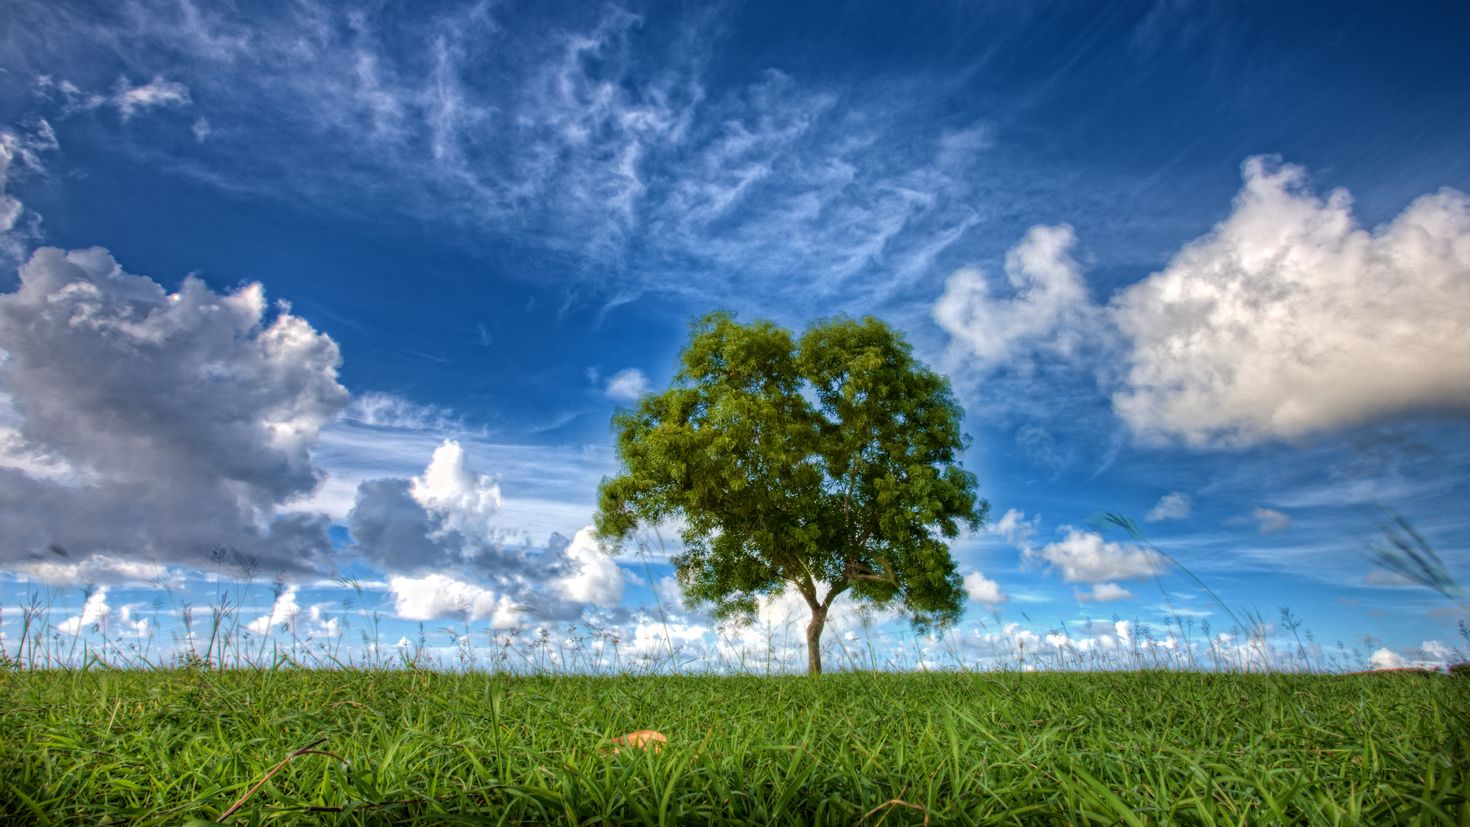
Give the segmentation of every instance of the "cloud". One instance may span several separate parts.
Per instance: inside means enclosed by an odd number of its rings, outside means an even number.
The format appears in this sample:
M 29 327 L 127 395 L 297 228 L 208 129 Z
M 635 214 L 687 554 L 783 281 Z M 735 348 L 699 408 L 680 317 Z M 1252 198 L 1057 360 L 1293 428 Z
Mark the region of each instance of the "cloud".
M 390 577 L 388 583 L 393 598 L 395 615 L 401 619 L 423 621 L 449 618 L 476 621 L 489 618 L 494 629 L 512 628 L 521 622 L 520 610 L 513 599 L 477 585 L 442 574 L 435 573 L 416 578 L 403 576 Z
M 992 298 L 988 281 L 978 269 L 964 268 L 951 275 L 933 309 L 934 321 L 982 368 L 996 368 L 1029 356 L 1033 352 L 1044 349 L 1066 357 L 1093 334 L 1093 310 L 1080 269 L 1070 253 L 1077 239 L 1070 225 L 1044 226 L 1033 226 L 1022 241 L 1007 254 L 1005 270 L 1014 294 L 1009 298 Z
M 633 403 L 638 401 L 649 389 L 649 380 L 643 372 L 635 368 L 629 368 L 618 372 L 608 380 L 605 389 L 605 395 L 610 399 L 623 402 Z
M 1074 591 L 1074 596 L 1081 601 L 1107 602 L 1133 598 L 1132 592 L 1110 581 L 1150 577 L 1163 571 L 1163 558 L 1149 549 L 1104 541 L 1099 534 L 1083 531 L 1067 526 L 1060 528 L 1066 533 L 1062 540 L 1037 548 L 1034 540 L 1039 526 L 1039 518 L 1027 519 L 1025 513 L 1016 509 L 1010 509 L 990 528 L 1022 551 L 1023 558 L 1042 560 L 1060 572 L 1065 582 L 1092 584 L 1091 588 Z M 1024 595 L 1017 595 L 1018 599 L 1027 600 Z
M 19 221 L 24 208 L 20 201 L 8 193 L 9 172 L 17 154 L 14 145 L 18 140 L 9 132 L 0 132 L 0 234 L 8 235 L 15 227 Z
M 198 566 L 213 549 L 226 545 L 268 570 L 299 572 L 327 566 L 326 518 L 282 509 L 285 503 L 314 489 L 321 476 L 310 455 L 320 431 L 346 405 L 347 391 L 336 381 L 340 357 L 336 344 L 283 306 L 270 308 L 258 283 L 220 294 L 191 276 L 171 295 L 150 278 L 126 273 L 104 249 L 41 249 L 21 268 L 18 289 L 0 295 L 0 396 L 14 416 L 6 451 L 44 460 L 54 474 L 39 474 L 24 462 L 0 465 L 0 527 L 8 541 L 0 550 L 0 564 L 26 561 L 55 542 L 79 562 L 95 554 Z
M 106 586 L 98 586 L 88 594 L 80 614 L 68 618 L 57 624 L 56 628 L 62 632 L 72 635 L 78 635 L 86 629 L 94 625 L 105 621 L 111 611 L 106 598 L 108 590 Z
M 595 531 L 589 526 L 578 531 L 563 553 L 571 571 L 553 581 L 554 585 L 567 600 L 605 607 L 615 607 L 621 602 L 625 579 L 623 571 L 611 557 L 602 553 L 598 548 Z
M 191 102 L 188 90 L 180 83 L 169 81 L 156 75 L 152 80 L 145 84 L 135 86 L 128 83 L 127 79 L 120 79 L 109 102 L 117 108 L 123 120 L 128 120 L 137 112 L 157 107 L 186 106 Z
M 1258 533 L 1265 534 L 1280 532 L 1290 529 L 1292 524 L 1291 518 L 1285 513 L 1265 507 L 1257 507 L 1251 512 L 1250 519 L 1256 522 Z
M 992 532 L 999 535 L 1020 548 L 1024 549 L 1029 548 L 1032 539 L 1038 529 L 1039 517 L 1028 521 L 1024 512 L 1017 509 L 1011 508 L 1006 511 L 999 520 L 995 522 L 991 528 Z
M 995 141 L 994 128 L 988 123 L 981 122 L 962 129 L 946 130 L 941 133 L 938 139 L 940 164 L 950 166 L 966 161 L 969 157 L 994 147 Z
M 319 603 L 310 605 L 307 611 L 309 626 L 307 633 L 308 637 L 320 640 L 340 638 L 344 630 L 342 615 L 328 615 L 327 610 L 331 604 L 323 604 Z
M 259 616 L 245 625 L 248 630 L 256 635 L 268 636 L 283 628 L 295 630 L 303 611 L 297 601 L 298 587 L 294 584 L 283 587 L 273 602 L 271 611 L 267 614 Z
M 681 612 L 689 611 L 690 607 L 685 603 L 683 591 L 675 577 L 667 576 L 659 579 L 653 587 L 657 603 L 664 607 Z
M 1374 568 L 1362 580 L 1363 585 L 1379 587 L 1398 588 L 1407 588 L 1418 587 L 1417 583 L 1401 574 L 1383 569 Z
M 84 583 L 140 585 L 167 582 L 172 585 L 180 582 L 179 574 L 158 563 L 127 559 L 100 552 L 78 562 L 67 562 L 65 556 L 52 552 L 50 557 L 17 565 L 16 571 L 34 580 L 56 585 Z
M 1162 562 L 1158 555 L 1150 550 L 1104 541 L 1100 535 L 1064 526 L 1067 535 L 1061 540 L 1029 553 L 1046 561 L 1060 571 L 1065 581 L 1097 584 L 1106 581 L 1149 577 L 1162 571 Z
M 969 595 L 970 600 L 984 605 L 989 608 L 993 608 L 1009 601 L 1009 596 L 1001 588 L 997 582 L 986 577 L 980 572 L 976 571 L 966 575 L 964 579 L 964 585 Z
M 1181 655 L 1182 651 L 1204 645 L 1204 641 L 1184 642 L 1159 626 L 1120 620 L 1112 622 L 1099 621 L 1081 624 L 1080 635 L 1076 628 L 1034 631 L 1016 623 L 1008 623 L 995 631 L 977 626 L 952 634 L 949 645 L 959 647 L 965 663 L 996 666 L 1024 661 L 1024 669 L 1051 668 L 1094 668 L 1138 662 L 1136 655 L 1182 665 L 1185 661 Z
M 471 471 L 466 467 L 463 449 L 456 440 L 446 440 L 436 449 L 424 473 L 410 480 L 409 495 L 430 514 L 438 518 L 435 533 L 439 535 L 455 533 L 488 541 L 494 536 L 492 521 L 502 502 L 499 485 L 493 477 Z
M 1408 664 L 1404 658 L 1386 647 L 1381 647 L 1371 654 L 1369 662 L 1372 669 L 1394 669 L 1403 668 Z
M 1036 355 L 1087 356 L 1117 415 L 1136 436 L 1149 443 L 1181 442 L 1200 448 L 1243 447 L 1274 439 L 1291 439 L 1418 410 L 1470 411 L 1470 213 L 1470 197 L 1448 188 L 1418 198 L 1391 221 L 1370 231 L 1358 225 L 1346 190 L 1321 198 L 1310 192 L 1303 169 L 1258 155 L 1242 164 L 1244 183 L 1228 218 L 1175 253 L 1164 269 L 1119 292 L 1104 307 L 1089 301 L 1078 263 L 1070 256 L 1076 240 L 1069 226 L 1035 226 L 1006 259 L 1012 296 L 992 297 L 989 281 L 976 269 L 955 271 L 931 310 L 934 321 L 951 337 L 951 352 L 962 354 L 983 374 L 1005 365 L 1031 371 Z
M 670 622 L 644 617 L 632 625 L 627 648 L 630 654 L 656 658 L 667 657 L 671 651 L 678 653 L 692 648 L 703 651 L 707 649 L 707 638 L 712 628 L 701 623 Z
M 358 553 L 374 566 L 388 572 L 413 572 L 461 563 L 474 556 L 473 549 L 463 553 L 439 527 L 420 503 L 410 495 L 411 481 L 404 479 L 379 479 L 364 481 L 358 485 L 354 503 L 347 516 L 349 531 Z
M 505 533 L 496 524 L 495 517 L 503 502 L 498 482 L 490 475 L 471 470 L 459 441 L 445 439 L 438 445 L 424 470 L 410 479 L 387 478 L 362 481 L 358 486 L 354 504 L 348 515 L 349 530 L 359 553 L 388 573 L 405 574 L 449 567 L 471 566 L 483 574 L 517 575 L 530 570 L 529 559 L 507 544 Z
M 139 607 L 135 604 L 120 606 L 117 611 L 117 619 L 114 625 L 113 634 L 135 637 L 141 639 L 149 637 L 154 631 L 152 621 L 147 617 L 138 617 L 136 613 Z
M 1090 590 L 1079 590 L 1074 594 L 1078 600 L 1088 602 L 1108 602 L 1129 599 L 1134 596 L 1132 592 L 1114 583 L 1105 582 L 1093 585 Z
M 1070 448 L 1063 448 L 1055 437 L 1044 428 L 1034 424 L 1027 424 L 1016 432 L 1016 443 L 1028 459 L 1052 473 L 1054 478 L 1060 475 L 1071 462 L 1073 458 L 1073 453 Z
M 463 421 L 447 409 L 436 406 L 420 404 L 396 395 L 379 392 L 355 394 L 350 404 L 343 414 L 343 419 L 357 424 L 378 428 L 405 430 L 463 432 L 468 430 Z
M 447 437 L 460 443 L 470 463 L 492 469 L 502 491 L 513 491 L 515 496 L 503 499 L 498 515 L 504 534 L 529 539 L 530 534 L 544 535 L 548 527 L 584 525 L 595 510 L 595 493 L 598 481 L 617 467 L 610 447 L 584 444 L 536 444 L 500 441 L 488 433 L 463 427 L 454 415 L 383 417 L 373 426 L 351 417 L 352 410 L 323 430 L 313 456 L 328 475 L 320 488 L 291 504 L 299 510 L 321 511 L 344 523 L 356 502 L 361 483 L 394 478 L 406 487 L 410 478 L 423 472 L 426 461 Z M 547 474 L 547 468 L 558 468 L 557 474 Z
M 136 114 L 150 109 L 189 106 L 192 102 L 188 87 L 157 74 L 148 82 L 135 85 L 125 77 L 118 78 L 110 94 L 98 94 L 85 91 L 72 82 L 42 74 L 36 81 L 36 89 L 45 94 L 57 94 L 63 102 L 65 114 L 107 108 L 115 109 L 125 123 Z M 207 135 L 208 126 L 206 121 L 203 127 Z
M 18 173 L 37 173 L 45 171 L 41 160 L 42 154 L 58 149 L 59 145 L 50 123 L 39 118 L 29 130 L 0 129 L 0 255 L 18 261 L 22 258 L 27 243 L 38 235 L 39 217 L 33 214 L 27 216 L 23 203 L 9 191 Z
M 1112 303 L 1113 316 L 1128 342 L 1126 382 L 1112 397 L 1116 411 L 1137 435 L 1156 440 L 1177 439 L 1194 446 L 1240 446 L 1338 428 L 1416 409 L 1470 410 L 1470 198 L 1450 188 L 1419 197 L 1392 221 L 1370 231 L 1358 226 L 1348 192 L 1338 189 L 1321 199 L 1310 191 L 1304 169 L 1255 156 L 1243 164 L 1244 183 L 1231 214 L 1208 233 L 1183 247 L 1163 270 L 1122 292 Z
M 144 111 L 182 111 L 196 136 L 188 152 L 166 152 L 140 142 L 123 146 L 179 175 L 224 188 L 311 202 L 317 208 L 361 215 L 373 210 L 451 225 L 473 241 L 535 246 L 571 263 L 556 273 L 608 297 L 666 290 L 721 305 L 737 298 L 788 312 L 794 301 L 820 301 L 824 312 L 859 311 L 928 282 L 951 250 L 962 246 L 1018 172 L 990 159 L 1000 142 L 989 122 L 955 121 L 945 89 L 963 81 L 884 75 L 838 84 L 819 71 L 801 76 L 764 68 L 725 70 L 715 50 L 729 10 L 699 5 L 640 14 L 619 4 L 553 7 L 478 3 L 443 4 L 410 20 L 387 10 L 302 2 L 274 9 L 138 0 L 117 16 L 81 16 L 54 12 L 44 0 L 15 0 L 44 25 L 14 33 L 12 48 L 35 74 L 51 73 L 39 90 L 64 112 L 108 107 L 141 120 Z M 131 73 L 110 92 L 97 95 L 59 77 L 83 70 L 78 55 Z
M 396 578 L 395 594 L 407 595 L 399 601 L 417 613 L 450 611 L 440 602 L 428 602 L 428 585 L 435 575 L 466 586 L 452 590 L 455 601 L 469 601 L 469 608 L 454 611 L 491 612 L 487 606 L 514 606 L 516 613 L 543 619 L 577 619 L 588 606 L 616 608 L 622 597 L 625 576 L 614 560 L 598 552 L 589 527 L 579 531 L 571 542 L 556 533 L 540 548 L 516 540 L 498 521 L 502 502 L 499 484 L 493 476 L 469 469 L 466 453 L 456 440 L 443 440 L 423 472 L 409 479 L 387 477 L 360 482 L 347 522 L 357 552 L 369 563 Z
M 1184 519 L 1191 515 L 1191 502 L 1188 496 L 1180 492 L 1172 492 L 1163 496 L 1159 501 L 1145 516 L 1145 520 L 1149 522 Z
M 1455 651 L 1441 641 L 1435 640 L 1425 640 L 1421 644 L 1419 653 L 1424 660 L 1435 661 L 1441 666 L 1455 655 Z

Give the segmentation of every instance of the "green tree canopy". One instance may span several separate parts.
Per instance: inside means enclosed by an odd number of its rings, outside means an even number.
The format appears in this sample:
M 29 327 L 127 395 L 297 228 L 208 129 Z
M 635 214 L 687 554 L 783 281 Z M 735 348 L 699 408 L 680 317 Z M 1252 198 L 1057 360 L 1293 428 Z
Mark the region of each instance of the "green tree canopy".
M 601 482 L 596 528 L 606 548 L 614 550 L 642 524 L 681 520 L 684 550 L 672 559 L 685 597 L 694 605 L 711 605 L 716 619 L 748 617 L 756 610 L 757 598 L 795 588 L 813 612 L 807 634 L 810 673 L 821 671 L 820 638 L 832 603 L 844 592 L 877 607 L 900 606 L 920 630 L 951 624 L 962 614 L 966 594 L 947 545 L 964 526 L 977 531 L 988 513 L 988 502 L 977 500 L 975 476 L 961 468 L 959 458 L 968 441 L 960 429 L 963 414 L 946 379 L 915 360 L 903 336 L 878 319 L 837 319 L 812 324 L 798 342 L 791 332 L 765 320 L 741 325 L 728 314 L 715 312 L 696 321 L 672 386 L 614 415 L 620 473 Z

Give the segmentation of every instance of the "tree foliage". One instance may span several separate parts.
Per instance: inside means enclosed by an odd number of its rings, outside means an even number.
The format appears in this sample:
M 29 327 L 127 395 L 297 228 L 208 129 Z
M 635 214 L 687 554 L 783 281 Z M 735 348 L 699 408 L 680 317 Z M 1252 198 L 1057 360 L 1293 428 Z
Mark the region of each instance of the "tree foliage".
M 696 320 L 672 385 L 614 416 L 620 473 L 601 482 L 596 528 L 607 547 L 615 548 L 641 524 L 680 520 L 684 550 L 673 559 L 680 585 L 690 603 L 711 605 L 717 619 L 748 617 L 756 610 L 758 597 L 796 588 L 813 612 L 808 630 L 809 668 L 820 672 L 819 639 L 829 608 L 842 592 L 879 607 L 900 606 L 920 630 L 952 624 L 962 612 L 966 594 L 947 545 L 964 526 L 977 531 L 988 513 L 988 503 L 976 498 L 976 479 L 959 464 L 968 439 L 959 430 L 963 415 L 946 380 L 914 359 L 902 336 L 877 318 L 838 319 L 812 324 L 801 338 L 767 320 L 740 325 L 729 314 L 715 313 Z

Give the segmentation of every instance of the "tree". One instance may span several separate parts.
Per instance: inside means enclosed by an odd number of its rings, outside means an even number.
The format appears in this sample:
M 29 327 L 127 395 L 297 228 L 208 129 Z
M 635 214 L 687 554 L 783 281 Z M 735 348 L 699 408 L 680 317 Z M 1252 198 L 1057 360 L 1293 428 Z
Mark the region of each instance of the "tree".
M 606 550 L 615 551 L 640 525 L 680 519 L 684 550 L 672 559 L 685 596 L 693 605 L 711 605 L 717 620 L 752 617 L 759 597 L 796 588 L 812 612 L 807 631 L 809 673 L 821 672 L 820 639 L 832 604 L 843 592 L 876 607 L 900 606 L 920 632 L 953 624 L 962 612 L 966 594 L 947 545 L 964 526 L 977 531 L 987 516 L 989 504 L 976 498 L 976 480 L 958 461 L 969 440 L 959 429 L 963 414 L 946 379 L 915 360 L 902 336 L 877 318 L 839 319 L 812 324 L 800 339 L 769 321 L 739 324 L 727 313 L 713 313 L 695 321 L 672 386 L 613 416 L 620 472 L 601 481 L 596 528 Z

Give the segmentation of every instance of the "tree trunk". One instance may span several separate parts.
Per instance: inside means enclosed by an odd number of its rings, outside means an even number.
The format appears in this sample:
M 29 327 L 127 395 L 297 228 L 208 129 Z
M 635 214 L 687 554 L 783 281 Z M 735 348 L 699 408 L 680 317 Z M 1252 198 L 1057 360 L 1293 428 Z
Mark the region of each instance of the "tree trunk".
M 827 607 L 819 607 L 812 608 L 812 617 L 807 627 L 808 671 L 811 675 L 820 674 L 822 670 L 820 646 L 820 640 L 827 617 Z

